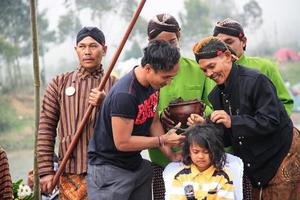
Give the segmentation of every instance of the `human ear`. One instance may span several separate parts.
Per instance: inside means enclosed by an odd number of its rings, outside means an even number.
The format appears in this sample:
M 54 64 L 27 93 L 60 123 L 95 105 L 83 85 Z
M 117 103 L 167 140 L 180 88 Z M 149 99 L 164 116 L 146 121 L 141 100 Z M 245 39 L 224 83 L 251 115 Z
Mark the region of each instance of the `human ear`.
M 105 56 L 107 52 L 107 46 L 105 45 L 104 44 L 103 48 L 102 52 L 103 50 L 102 56 Z
M 241 40 L 243 43 L 243 48 L 246 46 L 247 42 L 247 38 L 245 37 L 244 36 Z

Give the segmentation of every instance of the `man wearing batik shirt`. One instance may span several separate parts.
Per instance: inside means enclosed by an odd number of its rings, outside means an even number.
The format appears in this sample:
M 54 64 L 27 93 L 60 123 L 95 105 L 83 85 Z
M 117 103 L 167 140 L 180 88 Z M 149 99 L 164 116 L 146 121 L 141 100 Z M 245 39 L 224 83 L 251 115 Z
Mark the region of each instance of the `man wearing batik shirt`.
M 95 27 L 84 27 L 77 34 L 75 50 L 78 56 L 79 66 L 76 70 L 56 76 L 50 83 L 46 90 L 42 106 L 39 125 L 37 148 L 37 153 L 41 190 L 44 193 L 52 193 L 50 190 L 54 175 L 53 161 L 54 155 L 55 137 L 59 135 L 59 164 L 63 158 L 68 148 L 80 123 L 90 104 L 97 107 L 92 112 L 83 129 L 82 135 L 77 145 L 67 163 L 63 174 L 60 178 L 59 189 L 59 194 L 61 199 L 87 199 L 85 178 L 87 170 L 87 145 L 93 133 L 96 114 L 105 95 L 115 82 L 115 78 L 111 76 L 108 80 L 104 91 L 100 92 L 96 88 L 100 83 L 103 76 L 103 68 L 101 62 L 106 53 L 107 48 L 104 35 L 102 31 Z
M 4 149 L 0 146 L 0 199 L 3 200 L 12 200 L 13 194 L 11 177 L 10 175 L 8 161 L 6 153 Z

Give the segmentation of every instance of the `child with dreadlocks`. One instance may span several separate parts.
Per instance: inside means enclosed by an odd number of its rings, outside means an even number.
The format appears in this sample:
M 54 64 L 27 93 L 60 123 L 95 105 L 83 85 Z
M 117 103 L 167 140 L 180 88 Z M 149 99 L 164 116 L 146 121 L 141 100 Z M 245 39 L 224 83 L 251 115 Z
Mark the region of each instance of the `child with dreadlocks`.
M 166 199 L 174 200 L 193 199 L 201 200 L 204 199 L 234 199 L 234 190 L 233 181 L 231 173 L 224 168 L 226 161 L 226 157 L 222 140 L 222 134 L 221 129 L 218 129 L 215 124 L 208 122 L 204 122 L 204 123 L 191 126 L 185 133 L 187 137 L 183 146 L 183 165 L 179 171 L 175 175 L 172 181 L 172 186 L 166 188 Z

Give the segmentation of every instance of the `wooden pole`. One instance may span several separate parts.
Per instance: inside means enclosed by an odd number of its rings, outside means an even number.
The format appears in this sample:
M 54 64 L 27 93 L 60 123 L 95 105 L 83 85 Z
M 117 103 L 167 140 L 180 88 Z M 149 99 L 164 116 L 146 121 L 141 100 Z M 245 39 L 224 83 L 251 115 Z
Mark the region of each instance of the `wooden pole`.
M 38 49 L 37 28 L 36 7 L 36 0 L 30 0 L 31 25 L 32 41 L 33 63 L 34 80 L 35 90 L 35 104 L 34 108 L 35 112 L 35 131 L 34 152 L 34 170 L 33 168 L 34 182 L 33 195 L 36 200 L 40 199 L 40 195 L 39 180 L 37 162 L 37 144 L 38 128 L 39 124 L 40 106 L 40 86 L 39 65 L 39 54 Z
M 53 179 L 51 191 L 53 191 L 59 180 L 59 178 L 63 171 L 65 167 L 70 156 L 77 145 L 82 133 L 82 131 L 94 107 L 94 106 L 90 105 L 89 106 L 80 124 L 70 145 L 68 148 L 66 153 Z M 102 91 L 110 75 L 119 56 L 131 32 L 137 20 L 144 5 L 146 1 L 147 0 L 141 0 L 141 1 L 134 15 L 120 44 L 117 50 L 114 55 L 107 71 L 102 79 L 100 85 L 96 88 L 100 91 Z

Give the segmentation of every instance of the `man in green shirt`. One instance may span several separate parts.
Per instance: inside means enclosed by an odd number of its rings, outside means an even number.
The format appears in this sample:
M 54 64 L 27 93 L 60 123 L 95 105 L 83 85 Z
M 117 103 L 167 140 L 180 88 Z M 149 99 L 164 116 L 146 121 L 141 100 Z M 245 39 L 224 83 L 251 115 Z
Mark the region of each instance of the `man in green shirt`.
M 210 104 L 207 97 L 209 93 L 215 84 L 209 79 L 205 77 L 198 64 L 192 59 L 181 57 L 179 63 L 179 69 L 171 84 L 160 89 L 159 100 L 159 111 L 161 114 L 161 120 L 165 128 L 166 127 L 171 127 L 176 125 L 165 115 L 164 109 L 168 106 L 171 101 L 180 97 L 184 100 L 188 100 L 197 99 L 206 104 L 206 108 L 205 113 L 210 113 L 211 111 Z M 174 17 L 168 14 L 157 14 L 148 24 L 148 40 L 164 40 L 177 47 L 180 39 L 180 28 L 178 23 Z M 160 200 L 164 199 L 164 193 L 165 189 L 162 177 L 162 172 L 164 168 L 170 161 L 161 153 L 159 149 L 149 149 L 149 155 L 152 162 L 154 171 L 153 184 L 153 192 L 155 200 Z
M 266 75 L 273 83 L 276 88 L 278 97 L 284 105 L 285 109 L 290 116 L 294 105 L 294 103 L 287 89 L 281 76 L 277 65 L 273 62 L 269 60 L 263 58 L 255 57 L 250 57 L 245 55 L 244 52 L 246 50 L 247 40 L 246 36 L 245 36 L 243 28 L 240 23 L 234 20 L 228 18 L 221 21 L 217 22 L 213 31 L 213 35 L 219 38 L 233 49 L 236 53 L 238 58 L 239 58 L 236 62 L 237 64 L 256 69 Z

